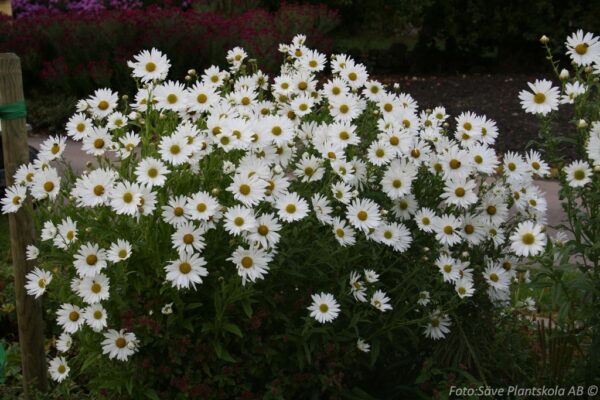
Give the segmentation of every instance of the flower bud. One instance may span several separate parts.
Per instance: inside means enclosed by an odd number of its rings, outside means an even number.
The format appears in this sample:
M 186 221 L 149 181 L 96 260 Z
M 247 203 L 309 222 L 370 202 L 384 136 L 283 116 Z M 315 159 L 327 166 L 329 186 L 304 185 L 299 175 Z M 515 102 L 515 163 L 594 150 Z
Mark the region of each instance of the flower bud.
M 588 126 L 587 122 L 583 119 L 580 119 L 577 123 L 577 127 L 581 129 L 584 129 L 588 127 Z
M 589 66 L 589 65 L 585 67 L 584 71 L 589 74 L 593 72 L 593 70 L 592 66 Z
M 191 81 L 192 79 L 193 78 L 189 75 L 186 75 L 185 78 L 186 81 Z
M 600 165 L 595 165 L 594 168 L 594 172 L 600 172 Z
M 220 193 L 220 189 L 218 188 L 213 188 L 211 191 L 212 195 L 214 196 L 218 196 Z
M 543 35 L 539 40 L 542 45 L 547 45 L 549 43 L 550 39 L 545 35 Z
M 193 76 L 197 74 L 195 73 L 197 73 L 195 69 L 189 69 L 187 72 L 188 75 Z
M 560 72 L 559 77 L 561 80 L 565 80 L 569 79 L 570 75 L 568 70 L 566 69 L 562 69 Z
M 125 94 L 122 96 L 122 100 L 124 101 L 128 101 L 129 97 L 129 96 Z

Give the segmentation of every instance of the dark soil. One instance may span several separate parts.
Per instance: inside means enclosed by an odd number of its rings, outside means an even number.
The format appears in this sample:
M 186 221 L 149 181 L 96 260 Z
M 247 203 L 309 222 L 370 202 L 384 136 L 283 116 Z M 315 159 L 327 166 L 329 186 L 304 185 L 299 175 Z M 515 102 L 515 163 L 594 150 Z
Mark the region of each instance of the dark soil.
M 401 91 L 408 93 L 418 102 L 420 109 L 432 108 L 441 104 L 453 118 L 465 111 L 471 111 L 479 115 L 484 115 L 496 121 L 500 133 L 497 140 L 496 150 L 500 153 L 512 150 L 517 151 L 523 151 L 530 142 L 538 138 L 539 121 L 537 116 L 525 113 L 521 107 L 518 95 L 521 90 L 528 89 L 527 83 L 542 78 L 538 75 L 495 75 L 413 76 L 400 75 L 396 76 L 386 76 L 380 79 L 386 83 L 399 82 Z M 569 122 L 570 111 L 568 106 L 561 106 L 553 132 L 572 132 L 574 128 L 573 124 Z

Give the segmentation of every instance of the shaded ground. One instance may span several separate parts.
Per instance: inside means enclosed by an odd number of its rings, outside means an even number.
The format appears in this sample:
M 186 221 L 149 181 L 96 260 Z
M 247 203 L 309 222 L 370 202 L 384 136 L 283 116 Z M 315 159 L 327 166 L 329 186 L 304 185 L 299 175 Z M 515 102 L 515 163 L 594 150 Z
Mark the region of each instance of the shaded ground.
M 538 75 L 503 75 L 499 74 L 487 75 L 479 75 L 458 75 L 438 76 L 434 75 L 420 76 L 404 75 L 379 77 L 384 83 L 399 82 L 402 91 L 411 94 L 419 104 L 421 109 L 430 108 L 440 105 L 445 106 L 448 113 L 454 117 L 465 111 L 472 111 L 479 115 L 483 114 L 496 121 L 500 132 L 496 148 L 501 153 L 511 150 L 520 151 L 524 150 L 529 142 L 537 138 L 539 125 L 538 117 L 524 112 L 521 107 L 518 97 L 520 91 L 528 88 L 527 83 L 542 78 Z M 563 106 L 555 127 L 555 132 L 572 129 L 568 121 L 568 106 Z

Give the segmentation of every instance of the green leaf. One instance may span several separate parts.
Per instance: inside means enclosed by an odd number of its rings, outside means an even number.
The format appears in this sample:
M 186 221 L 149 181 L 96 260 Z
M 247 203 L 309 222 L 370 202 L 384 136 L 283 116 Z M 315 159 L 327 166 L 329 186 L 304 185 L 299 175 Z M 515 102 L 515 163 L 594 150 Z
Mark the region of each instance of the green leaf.
M 144 391 L 144 395 L 149 399 L 156 400 L 160 400 L 160 399 L 156 392 L 152 388 L 148 388 Z
M 239 327 L 236 325 L 232 323 L 227 322 L 223 324 L 223 329 L 241 338 L 243 337 L 243 335 Z
M 249 319 L 252 316 L 253 312 L 251 304 L 249 301 L 245 301 L 247 302 L 243 302 L 242 305 L 244 312 Z

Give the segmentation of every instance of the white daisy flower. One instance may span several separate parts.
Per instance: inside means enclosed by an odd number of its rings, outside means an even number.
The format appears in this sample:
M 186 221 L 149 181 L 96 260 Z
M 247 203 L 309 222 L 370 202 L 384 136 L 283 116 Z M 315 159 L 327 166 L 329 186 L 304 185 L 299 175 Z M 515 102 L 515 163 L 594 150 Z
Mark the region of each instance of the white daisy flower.
M 185 109 L 187 105 L 186 98 L 186 91 L 184 85 L 178 82 L 172 81 L 167 81 L 157 86 L 154 91 L 154 99 L 156 102 L 157 109 L 161 110 L 180 111 Z
M 126 182 L 120 182 L 115 185 L 110 193 L 110 204 L 112 208 L 117 214 L 122 215 L 124 214 L 133 216 L 138 213 L 138 208 L 141 204 L 141 194 L 139 185 L 125 181 Z
M 54 168 L 49 168 L 44 170 L 39 171 L 34 175 L 31 189 L 31 193 L 34 198 L 38 200 L 48 198 L 55 200 L 60 190 L 61 180 L 57 172 Z
M 559 89 L 552 86 L 552 82 L 544 79 L 545 80 L 537 80 L 533 83 L 528 82 L 528 85 L 531 91 L 524 90 L 519 93 L 519 97 L 522 107 L 528 113 L 546 115 L 552 111 L 558 110 L 559 100 Z
M 69 216 L 63 220 L 56 226 L 57 232 L 53 239 L 53 242 L 56 247 L 67 250 L 71 244 L 75 243 L 78 239 L 77 222 L 72 220 Z
M 280 239 L 280 235 L 279 232 L 282 227 L 275 215 L 267 212 L 266 214 L 262 215 L 256 219 L 257 223 L 255 228 L 253 228 L 248 236 L 248 240 L 252 242 L 260 245 L 265 248 L 274 248 L 278 243 Z
M 376 308 L 382 312 L 392 309 L 392 307 L 389 303 L 390 299 L 383 291 L 379 290 L 377 290 L 372 296 L 370 302 L 371 305 Z
M 319 294 L 314 294 L 311 296 L 313 301 L 311 305 L 307 308 L 310 312 L 310 316 L 319 322 L 324 323 L 331 322 L 338 317 L 340 310 L 339 304 L 335 299 L 333 295 L 328 293 L 321 293 Z
M 96 118 L 104 118 L 113 112 L 114 108 L 117 106 L 119 97 L 117 93 L 109 89 L 99 89 L 94 92 L 94 94 L 88 98 L 87 102 L 89 106 L 89 109 Z
M 78 178 L 71 193 L 76 199 L 79 206 L 94 207 L 108 204 L 110 199 L 109 195 L 119 174 L 115 171 L 110 169 L 99 168 L 94 170 L 89 173 Z
M 43 295 L 46 290 L 47 286 L 52 280 L 52 274 L 49 272 L 41 269 L 35 266 L 34 270 L 30 271 L 26 276 L 27 282 L 25 286 L 28 295 L 34 296 L 37 298 Z
M 168 72 L 171 65 L 166 55 L 153 47 L 150 51 L 146 50 L 141 51 L 140 53 L 134 56 L 134 61 L 129 61 L 128 66 L 133 69 L 132 76 L 138 78 L 143 82 L 161 81 L 167 78 Z
M 27 190 L 26 186 L 21 185 L 17 184 L 9 187 L 6 190 L 4 196 L 1 201 L 3 214 L 14 213 L 18 211 L 21 207 L 26 198 L 27 194 Z
M 567 53 L 578 66 L 587 66 L 599 60 L 600 55 L 600 42 L 598 37 L 589 32 L 584 34 L 583 30 L 578 30 L 570 36 L 567 39 L 565 44 L 567 48 Z
M 332 209 L 329 202 L 326 197 L 318 193 L 313 195 L 311 199 L 312 208 L 318 221 L 323 224 L 330 224 L 332 220 L 331 214 L 333 210 Z
M 230 233 L 237 236 L 244 232 L 250 232 L 256 227 L 257 223 L 253 209 L 238 205 L 228 209 L 225 213 L 225 221 L 224 228 Z
M 121 129 L 125 127 L 126 126 L 128 122 L 128 118 L 120 112 L 114 112 L 108 116 L 108 120 L 106 126 L 107 129 L 113 131 L 117 129 Z
M 380 210 L 378 205 L 373 201 L 369 199 L 354 199 L 347 208 L 346 216 L 348 220 L 354 227 L 363 231 L 364 232 L 368 232 L 369 230 L 377 228 L 381 222 Z
M 40 253 L 38 248 L 34 245 L 27 245 L 26 250 L 26 259 L 29 260 L 36 260 L 38 257 Z
M 55 344 L 58 351 L 64 353 L 68 351 L 71 348 L 72 344 L 72 339 L 71 335 L 65 332 L 62 332 L 57 340 Z
M 458 295 L 461 299 L 467 297 L 472 297 L 475 291 L 474 284 L 472 279 L 464 278 L 459 278 L 455 283 L 455 290 Z
M 440 217 L 436 217 L 433 222 L 434 230 L 436 234 L 436 238 L 440 243 L 444 245 L 451 246 L 461 242 L 462 240 L 462 234 L 460 230 L 462 223 L 461 219 L 449 214 L 445 214 Z
M 354 271 L 350 275 L 349 283 L 350 285 L 350 292 L 357 301 L 363 302 L 367 302 L 366 293 L 366 288 L 365 284 L 361 280 L 361 275 Z
M 460 267 L 458 262 L 453 258 L 449 256 L 445 255 L 440 255 L 436 261 L 436 265 L 439 269 L 442 274 L 444 282 L 456 282 L 460 277 Z
M 108 277 L 100 272 L 99 274 L 92 276 L 86 276 L 77 281 L 78 287 L 77 293 L 83 300 L 85 302 L 89 304 L 94 304 L 102 301 L 108 299 L 110 295 L 109 292 L 110 286 Z
M 83 315 L 87 324 L 96 332 L 100 332 L 107 327 L 107 315 L 106 311 L 103 306 L 99 303 L 95 303 L 88 306 L 84 311 Z
M 242 279 L 242 284 L 245 285 L 247 281 L 254 282 L 258 279 L 263 279 L 269 269 L 268 264 L 272 259 L 272 256 L 263 249 L 255 248 L 244 249 L 243 247 L 239 246 L 227 260 L 235 264 L 237 268 L 238 274 Z
M 100 273 L 102 269 L 106 268 L 107 264 L 106 255 L 106 250 L 100 248 L 98 244 L 87 242 L 80 247 L 74 258 L 74 263 L 77 273 L 80 277 L 93 277 Z
M 286 222 L 294 222 L 303 219 L 309 213 L 309 207 L 307 202 L 296 193 L 290 192 L 277 199 L 276 204 L 276 208 L 280 219 Z
M 61 305 L 61 307 L 57 312 L 57 323 L 62 327 L 65 332 L 70 333 L 74 333 L 80 329 L 84 322 L 81 308 L 75 305 L 66 303 Z
M 54 357 L 51 361 L 50 359 L 48 370 L 53 380 L 60 383 L 69 375 L 70 369 L 64 357 Z
M 178 219 L 171 218 L 171 220 L 179 223 L 184 222 L 180 220 L 186 216 L 192 220 L 207 221 L 219 212 L 221 206 L 216 198 L 203 190 L 192 195 L 185 203 L 185 215 L 179 214 L 181 210 L 178 210 L 179 204 L 177 201 L 184 200 L 180 197 L 175 199 L 173 205 L 169 204 L 173 209 L 173 215 Z
M 495 289 L 504 291 L 509 288 L 510 282 L 510 274 L 507 273 L 505 269 L 501 267 L 498 263 L 492 262 L 488 262 L 487 268 L 483 271 L 483 275 L 487 283 Z
M 338 217 L 334 217 L 331 222 L 332 230 L 334 234 L 336 239 L 340 245 L 345 247 L 354 245 L 356 241 L 355 236 L 355 231 L 348 224 L 346 220 L 341 219 Z
M 92 127 L 91 132 L 83 139 L 83 143 L 81 149 L 85 152 L 90 155 L 97 156 L 103 156 L 107 151 L 112 149 L 113 144 L 111 135 L 106 128 L 102 127 Z
M 203 266 L 207 264 L 204 258 L 197 255 L 198 254 L 184 253 L 180 253 L 179 259 L 170 261 L 168 265 L 164 268 L 167 273 L 166 276 L 166 280 L 170 282 L 172 286 L 179 290 L 182 289 L 187 289 L 191 286 L 195 291 L 196 287 L 196 283 L 203 283 L 202 277 L 208 276 L 208 270 Z
M 203 235 L 204 231 L 191 222 L 186 222 L 177 226 L 176 231 L 171 236 L 173 248 L 181 252 L 193 253 L 194 251 L 201 252 L 205 246 Z
M 113 359 L 115 358 L 121 361 L 126 361 L 129 357 L 135 353 L 138 347 L 138 342 L 134 333 L 127 332 L 123 330 L 117 331 L 113 329 L 110 329 L 104 334 L 105 340 L 102 341 L 102 349 L 103 353 L 108 355 L 109 359 Z
M 438 340 L 444 338 L 449 331 L 450 331 L 449 326 L 451 325 L 451 321 L 447 314 L 442 314 L 438 309 L 430 315 L 430 319 L 428 323 L 425 327 L 424 333 L 426 337 L 431 339 Z
M 428 208 L 421 208 L 416 214 L 415 212 L 414 218 L 417 224 L 418 228 L 425 232 L 433 232 L 434 228 L 433 223 L 437 217 L 434 211 Z
M 370 352 L 370 344 L 369 344 L 362 339 L 358 337 L 357 341 L 356 346 L 359 351 L 366 353 Z
M 66 147 L 66 137 L 62 136 L 52 136 L 40 144 L 38 158 L 43 160 L 50 161 L 57 159 L 61 157 Z
M 118 239 L 116 243 L 112 243 L 107 253 L 107 258 L 110 262 L 115 263 L 126 260 L 130 257 L 132 252 L 132 248 L 131 244 L 127 241 L 122 239 Z
M 428 305 L 431 301 L 430 293 L 427 291 L 423 291 L 419 292 L 419 298 L 417 302 L 420 305 L 424 307 Z
M 369 283 L 375 283 L 379 281 L 379 275 L 374 271 L 370 269 L 364 269 L 363 273 L 366 281 Z
M 67 135 L 73 139 L 79 141 L 83 139 L 89 135 L 92 131 L 93 125 L 92 121 L 88 118 L 82 113 L 77 113 L 71 117 L 67 123 L 66 127 Z
M 535 256 L 544 251 L 546 245 L 547 239 L 546 235 L 543 231 L 543 227 L 531 221 L 520 222 L 519 224 L 510 237 L 511 243 L 511 250 L 518 256 Z
M 242 170 L 241 172 L 235 175 L 232 182 L 228 187 L 227 190 L 233 194 L 235 199 L 239 201 L 246 206 L 249 207 L 255 206 L 263 200 L 267 187 L 267 182 L 256 175 L 247 176 L 249 175 Z
M 169 169 L 159 160 L 152 157 L 146 157 L 140 161 L 135 170 L 135 174 L 137 177 L 137 182 L 151 187 L 155 186 L 159 187 L 164 185 L 167 179 L 166 175 L 169 174 Z
M 587 162 L 579 160 L 576 160 L 564 168 L 568 184 L 573 188 L 582 187 L 591 182 L 592 170 Z
M 176 166 L 187 162 L 193 151 L 193 147 L 189 146 L 188 143 L 187 138 L 182 135 L 175 134 L 163 137 L 160 142 L 159 146 L 159 150 L 162 160 Z

